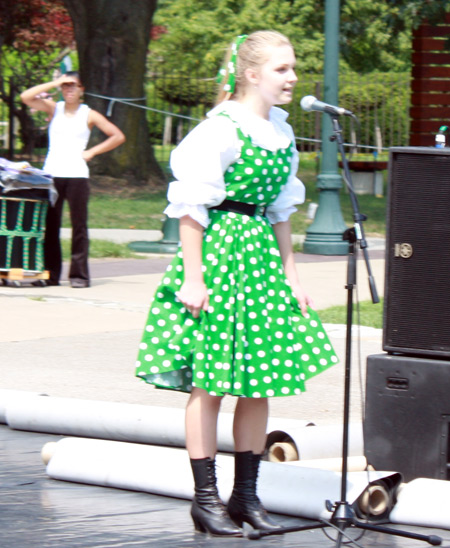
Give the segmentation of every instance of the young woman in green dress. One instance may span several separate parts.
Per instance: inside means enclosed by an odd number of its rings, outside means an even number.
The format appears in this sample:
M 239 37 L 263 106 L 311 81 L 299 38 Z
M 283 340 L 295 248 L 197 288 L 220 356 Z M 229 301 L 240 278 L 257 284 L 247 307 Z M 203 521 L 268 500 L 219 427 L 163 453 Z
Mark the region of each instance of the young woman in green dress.
M 265 447 L 269 397 L 290 396 L 305 391 L 305 381 L 336 363 L 336 356 L 309 297 L 300 284 L 292 250 L 289 217 L 304 200 L 304 185 L 297 179 L 298 159 L 293 130 L 286 121 L 287 113 L 276 106 L 290 103 L 296 81 L 294 51 L 288 39 L 278 32 L 261 31 L 235 39 L 221 74 L 221 88 L 216 106 L 171 154 L 171 167 L 176 180 L 169 185 L 167 215 L 180 219 L 180 249 L 164 276 L 153 299 L 138 356 L 136 375 L 156 387 L 191 392 L 186 411 L 186 444 L 194 474 L 195 492 L 191 512 L 196 529 L 218 535 L 241 536 L 243 521 L 262 531 L 280 527 L 268 517 L 256 494 L 258 468 Z M 218 495 L 215 472 L 217 420 L 222 398 L 227 394 L 237 396 L 233 429 L 235 445 L 235 484 L 228 505 L 224 506 Z

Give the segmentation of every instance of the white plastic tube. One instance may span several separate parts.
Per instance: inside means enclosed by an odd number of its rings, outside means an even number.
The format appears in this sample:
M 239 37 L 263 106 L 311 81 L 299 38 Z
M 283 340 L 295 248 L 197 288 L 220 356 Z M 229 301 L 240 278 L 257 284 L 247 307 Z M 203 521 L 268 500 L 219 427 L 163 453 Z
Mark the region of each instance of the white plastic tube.
M 88 400 L 41 396 L 32 394 L 27 396 L 6 398 L 4 415 L 6 423 L 13 429 L 29 431 L 36 431 L 63 435 L 181 447 L 185 447 L 184 409 Z M 336 458 L 342 455 L 342 429 L 341 425 L 321 426 L 309 426 L 311 422 L 279 418 L 270 418 L 268 424 L 268 449 L 274 444 L 290 442 L 301 460 L 320 458 Z M 232 432 L 233 415 L 229 413 L 220 413 L 218 423 L 218 450 L 225 452 L 233 452 L 234 448 Z M 349 456 L 363 455 L 362 424 L 350 424 L 349 437 Z
M 47 474 L 54 479 L 147 492 L 167 496 L 190 499 L 193 492 L 193 483 L 188 454 L 185 450 L 170 448 L 91 439 L 64 438 L 42 452 L 51 458 L 47 465 Z M 264 505 L 269 511 L 315 519 L 331 517 L 331 513 L 325 508 L 325 500 L 338 501 L 340 494 L 341 475 L 335 472 L 266 462 L 261 462 L 259 481 L 259 495 Z M 230 495 L 234 476 L 234 458 L 228 455 L 217 455 L 217 473 L 219 493 L 226 503 Z M 362 471 L 348 474 L 348 500 L 351 504 L 355 503 L 367 487 L 367 474 Z M 371 480 L 381 480 L 386 474 L 392 477 L 392 473 L 381 473 L 371 472 Z
M 392 523 L 399 523 L 422 526 L 450 529 L 450 481 L 421 478 L 417 478 L 408 483 L 403 485 L 399 491 L 397 502 L 390 514 L 389 518 Z
M 335 471 L 340 473 L 342 470 L 342 457 L 337 458 L 315 459 L 285 461 L 285 465 L 300 466 L 311 468 L 319 468 L 325 470 Z M 357 457 L 347 457 L 347 470 L 352 472 L 357 471 L 363 471 L 367 469 L 367 459 L 363 456 Z
M 293 445 L 297 452 L 300 460 L 335 458 L 342 455 L 342 449 L 343 429 L 342 425 L 338 424 L 322 426 L 310 426 L 304 427 L 289 421 L 282 421 L 281 418 L 279 423 L 275 423 L 269 424 L 267 445 L 270 447 L 275 444 L 285 443 L 289 443 Z M 361 423 L 351 423 L 349 426 L 349 443 L 348 452 L 349 456 L 359 456 L 364 453 L 363 440 L 363 432 Z
M 34 394 L 21 398 L 8 397 L 5 406 L 5 420 L 12 429 L 44 432 L 63 435 L 87 437 L 142 443 L 184 447 L 185 443 L 184 418 L 184 409 L 128 404 L 111 402 L 40 396 Z M 310 422 L 270 417 L 268 425 L 268 439 L 295 439 L 296 450 L 304 455 L 300 458 L 339 457 L 341 430 L 340 426 L 326 427 L 307 426 Z M 233 414 L 220 412 L 218 423 L 218 442 L 220 451 L 232 452 L 234 447 L 232 433 Z
M 44 395 L 33 392 L 22 391 L 9 389 L 0 389 L 0 424 L 7 424 L 6 413 L 8 407 L 14 404 L 20 400 L 26 406 L 26 401 L 30 398 L 34 398 L 38 396 L 44 396 Z
M 47 433 L 142 443 L 184 447 L 185 441 L 184 418 L 184 409 L 129 404 L 101 401 L 28 395 L 28 397 L 18 398 L 9 397 L 5 403 L 5 421 L 11 428 L 19 430 L 45 432 Z M 221 414 L 218 425 L 218 429 L 222 451 L 233 451 L 232 426 L 232 415 Z

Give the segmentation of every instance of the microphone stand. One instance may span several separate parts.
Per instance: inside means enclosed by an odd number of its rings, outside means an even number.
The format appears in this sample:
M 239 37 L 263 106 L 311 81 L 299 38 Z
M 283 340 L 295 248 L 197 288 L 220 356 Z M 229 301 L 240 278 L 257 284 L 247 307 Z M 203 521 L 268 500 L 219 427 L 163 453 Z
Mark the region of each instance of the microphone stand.
M 370 524 L 356 518 L 354 510 L 347 500 L 348 451 L 349 439 L 350 389 L 353 298 L 353 291 L 356 285 L 357 259 L 357 242 L 362 249 L 368 274 L 369 286 L 373 303 L 378 303 L 379 299 L 371 269 L 367 249 L 367 244 L 362 223 L 367 217 L 360 213 L 358 201 L 353 186 L 347 159 L 345 153 L 341 126 L 339 122 L 339 114 L 334 111 L 324 111 L 332 117 L 333 135 L 329 139 L 337 142 L 343 165 L 345 182 L 348 188 L 353 210 L 354 227 L 348 229 L 344 232 L 343 239 L 349 242 L 346 290 L 347 288 L 346 345 L 344 398 L 342 460 L 342 467 L 340 500 L 333 504 L 329 499 L 325 503 L 327 510 L 332 513 L 330 520 L 322 520 L 301 526 L 283 527 L 273 531 L 266 531 L 254 530 L 247 535 L 251 539 L 258 539 L 264 536 L 324 528 L 330 526 L 338 531 L 335 547 L 340 548 L 345 529 L 350 527 L 398 536 L 427 542 L 435 547 L 442 543 L 442 539 L 435 535 L 422 535 Z

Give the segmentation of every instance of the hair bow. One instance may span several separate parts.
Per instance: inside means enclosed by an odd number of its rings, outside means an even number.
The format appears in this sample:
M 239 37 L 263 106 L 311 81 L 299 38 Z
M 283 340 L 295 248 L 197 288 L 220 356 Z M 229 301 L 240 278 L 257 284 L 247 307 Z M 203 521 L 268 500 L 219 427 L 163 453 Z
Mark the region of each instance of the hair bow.
M 221 67 L 217 76 L 217 83 L 223 83 L 222 89 L 227 92 L 233 93 L 235 89 L 236 75 L 236 64 L 238 51 L 240 46 L 246 39 L 249 36 L 245 34 L 243 35 L 239 35 L 232 44 L 231 49 L 231 53 L 229 61 Z

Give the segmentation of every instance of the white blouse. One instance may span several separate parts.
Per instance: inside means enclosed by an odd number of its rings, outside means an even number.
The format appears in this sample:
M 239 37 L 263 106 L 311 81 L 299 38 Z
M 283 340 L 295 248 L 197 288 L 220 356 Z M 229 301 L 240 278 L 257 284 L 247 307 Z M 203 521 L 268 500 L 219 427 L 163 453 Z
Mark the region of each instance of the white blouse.
M 276 107 L 271 108 L 268 121 L 249 111 L 244 105 L 233 101 L 227 101 L 220 104 L 207 114 L 207 119 L 194 128 L 182 141 L 171 155 L 170 165 L 176 180 L 169 184 L 168 193 L 169 204 L 164 212 L 168 217 L 179 218 L 188 215 L 204 227 L 209 225 L 208 208 L 219 205 L 226 197 L 224 174 L 228 167 L 238 159 L 240 152 L 240 144 L 234 123 L 228 117 L 216 115 L 222 112 L 227 113 L 239 126 L 243 132 L 251 138 L 253 145 L 273 151 L 283 148 L 288 148 L 294 140 L 294 134 L 291 127 L 286 121 L 288 112 Z M 295 204 L 303 203 L 305 199 L 305 186 L 296 176 L 299 161 L 298 153 L 295 148 L 289 177 L 287 183 L 273 204 L 267 207 L 266 215 L 272 224 L 288 220 L 289 216 L 296 211 Z

